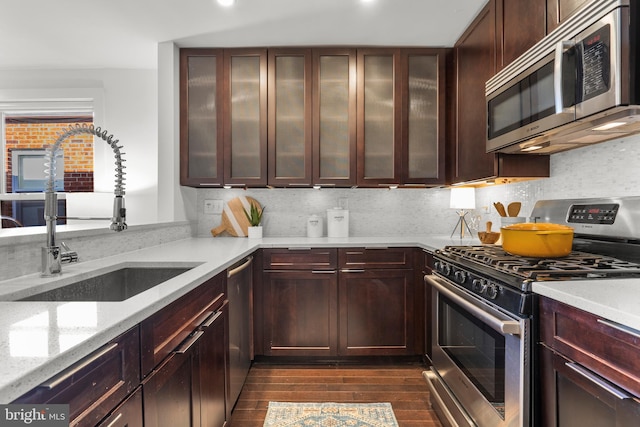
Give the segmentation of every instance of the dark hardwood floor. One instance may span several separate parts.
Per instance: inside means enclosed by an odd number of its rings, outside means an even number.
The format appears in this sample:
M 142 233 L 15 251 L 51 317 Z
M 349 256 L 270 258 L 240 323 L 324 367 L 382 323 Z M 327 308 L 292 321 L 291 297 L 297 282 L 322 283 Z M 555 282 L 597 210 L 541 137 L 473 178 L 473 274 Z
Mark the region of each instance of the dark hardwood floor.
M 348 403 L 353 402 L 391 402 L 399 427 L 430 427 L 441 426 L 429 404 L 429 393 L 427 385 L 421 374 L 426 368 L 418 362 L 387 365 L 328 364 L 324 365 L 279 365 L 259 363 L 253 365 L 232 415 L 231 420 L 232 427 L 262 427 L 266 414 L 269 401 L 328 402 Z

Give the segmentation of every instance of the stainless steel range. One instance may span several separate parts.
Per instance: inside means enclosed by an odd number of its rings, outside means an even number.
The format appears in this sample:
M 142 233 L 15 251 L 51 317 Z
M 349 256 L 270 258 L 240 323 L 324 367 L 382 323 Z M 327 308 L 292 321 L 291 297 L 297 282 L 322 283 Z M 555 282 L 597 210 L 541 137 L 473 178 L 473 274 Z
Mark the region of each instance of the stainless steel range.
M 640 226 L 640 197 L 612 199 L 584 199 L 539 201 L 531 213 L 531 222 L 549 222 L 573 226 L 575 234 L 573 252 L 566 257 L 551 259 L 530 258 L 512 255 L 495 245 L 448 246 L 434 254 L 434 273 L 424 277 L 432 290 L 432 369 L 424 373 L 431 390 L 432 405 L 445 425 L 460 426 L 535 426 L 536 361 L 532 350 L 537 333 L 536 298 L 530 289 L 534 281 L 580 280 L 619 277 L 640 277 Z

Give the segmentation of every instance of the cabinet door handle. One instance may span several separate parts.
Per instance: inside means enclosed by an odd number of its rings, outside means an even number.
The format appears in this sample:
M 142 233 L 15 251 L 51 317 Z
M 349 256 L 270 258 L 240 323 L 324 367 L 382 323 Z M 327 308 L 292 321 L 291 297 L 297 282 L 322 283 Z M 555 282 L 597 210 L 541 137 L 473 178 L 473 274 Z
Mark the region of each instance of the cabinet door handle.
M 184 343 L 179 349 L 175 350 L 175 353 L 179 354 L 183 354 L 187 352 L 198 340 L 204 333 L 205 332 L 201 330 L 196 332 L 186 341 Z
M 311 273 L 314 274 L 332 274 L 336 273 L 336 270 L 312 270 Z
M 40 385 L 40 386 L 50 390 L 54 388 L 77 373 L 84 368 L 93 363 L 119 346 L 117 342 L 115 343 L 108 344 L 93 354 L 78 362 L 73 366 L 50 379 L 49 381 Z
M 584 378 L 593 383 L 597 385 L 604 390 L 611 394 L 618 399 L 622 400 L 630 398 L 630 396 L 618 388 L 613 386 L 595 374 L 592 373 L 586 369 L 576 363 L 572 362 L 565 362 L 566 366 Z
M 310 251 L 311 249 L 311 247 L 290 247 L 286 249 L 289 251 Z
M 253 256 L 249 256 L 245 262 L 239 266 L 233 269 L 228 271 L 227 276 L 229 278 L 239 273 L 245 269 L 250 266 L 253 260 Z
M 111 427 L 115 426 L 120 419 L 123 415 L 124 414 L 120 413 L 115 417 L 117 418 L 113 419 L 107 426 L 104 427 Z
M 341 269 L 340 272 L 345 273 L 363 273 L 366 271 L 363 269 Z
M 614 322 L 603 319 L 597 318 L 597 322 L 610 327 L 617 330 L 630 335 L 636 338 L 640 338 L 640 331 L 634 329 L 624 325 Z

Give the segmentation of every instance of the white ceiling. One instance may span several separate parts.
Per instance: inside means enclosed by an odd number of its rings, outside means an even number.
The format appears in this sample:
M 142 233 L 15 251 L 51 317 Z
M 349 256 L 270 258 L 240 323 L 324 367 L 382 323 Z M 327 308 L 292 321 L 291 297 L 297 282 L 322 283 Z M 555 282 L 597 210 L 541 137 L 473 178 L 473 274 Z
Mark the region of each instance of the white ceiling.
M 63 68 L 157 68 L 157 43 L 174 40 L 180 46 L 238 47 L 316 45 L 353 45 L 452 46 L 487 0 L 374 0 L 368 3 L 356 0 L 239 0 L 230 8 L 221 7 L 213 0 L 0 0 L 0 69 Z

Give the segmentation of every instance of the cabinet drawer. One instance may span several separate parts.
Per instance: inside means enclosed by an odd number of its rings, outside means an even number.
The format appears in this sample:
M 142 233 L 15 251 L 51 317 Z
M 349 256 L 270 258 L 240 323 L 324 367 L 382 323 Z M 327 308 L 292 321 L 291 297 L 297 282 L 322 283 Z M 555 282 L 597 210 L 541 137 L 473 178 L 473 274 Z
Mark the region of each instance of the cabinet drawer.
M 542 341 L 553 349 L 635 395 L 640 396 L 640 331 L 627 330 L 622 326 L 584 311 L 547 298 L 540 297 L 540 315 L 541 321 L 540 330 Z
M 292 248 L 288 249 L 264 249 L 263 266 L 264 270 L 328 270 L 335 269 L 337 265 L 337 253 L 336 249 L 324 248 Z
M 403 268 L 402 269 L 412 268 L 413 264 L 412 259 L 412 248 L 346 248 L 344 249 L 339 249 L 339 268 L 344 269 L 378 269 L 382 268 L 387 269 Z
M 142 391 L 140 387 L 124 401 L 124 402 L 115 409 L 109 417 L 102 421 L 98 427 L 143 427 L 143 420 Z
M 142 377 L 146 376 L 168 355 L 201 324 L 203 320 L 219 308 L 224 303 L 226 279 L 224 274 L 219 274 L 140 323 L 141 360 Z
M 69 410 L 70 426 L 94 426 L 124 399 L 139 383 L 140 378 L 139 361 L 139 331 L 137 326 L 130 330 L 58 374 L 18 399 L 13 403 L 56 404 L 69 404 Z

